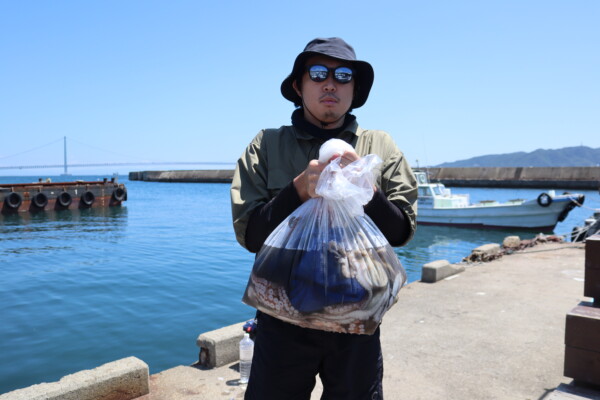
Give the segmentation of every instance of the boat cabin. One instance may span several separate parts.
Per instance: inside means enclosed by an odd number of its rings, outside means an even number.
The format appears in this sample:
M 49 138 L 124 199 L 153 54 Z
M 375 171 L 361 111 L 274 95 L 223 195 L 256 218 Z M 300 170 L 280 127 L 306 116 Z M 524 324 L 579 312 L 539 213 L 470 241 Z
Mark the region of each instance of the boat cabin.
M 441 183 L 429 183 L 426 172 L 414 172 L 418 185 L 418 205 L 433 208 L 446 208 L 465 207 L 469 205 L 469 195 L 454 194 Z

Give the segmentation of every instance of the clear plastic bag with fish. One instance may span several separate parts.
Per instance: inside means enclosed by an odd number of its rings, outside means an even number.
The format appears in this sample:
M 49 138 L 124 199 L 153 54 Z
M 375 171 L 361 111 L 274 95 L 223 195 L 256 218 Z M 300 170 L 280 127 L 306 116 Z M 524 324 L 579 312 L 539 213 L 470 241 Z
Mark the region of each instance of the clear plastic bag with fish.
M 341 168 L 339 157 L 330 162 L 321 173 L 316 190 L 319 197 L 309 199 L 282 222 L 270 235 L 257 255 L 244 296 L 243 302 L 281 320 L 303 327 L 328 331 L 359 334 L 372 334 L 380 324 L 383 316 L 396 301 L 399 291 L 406 281 L 406 273 L 392 247 L 374 223 L 364 212 L 363 206 L 373 197 L 374 170 L 381 162 L 378 156 L 370 154 Z

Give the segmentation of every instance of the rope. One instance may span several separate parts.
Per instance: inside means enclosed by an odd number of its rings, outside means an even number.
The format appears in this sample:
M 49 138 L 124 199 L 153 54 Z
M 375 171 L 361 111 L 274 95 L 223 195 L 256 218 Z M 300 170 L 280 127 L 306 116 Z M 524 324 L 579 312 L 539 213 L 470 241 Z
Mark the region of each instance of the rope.
M 542 252 L 557 251 L 555 250 L 570 249 L 574 248 L 576 249 L 580 249 L 583 247 L 580 245 L 572 245 L 568 246 L 564 246 L 556 248 L 550 249 L 538 250 L 522 251 L 512 253 L 514 254 L 525 254 Z
M 576 206 L 586 209 L 591 210 L 595 212 L 600 212 L 600 209 L 596 209 L 594 208 L 588 207 L 580 203 L 574 198 L 570 198 L 571 201 L 576 204 Z

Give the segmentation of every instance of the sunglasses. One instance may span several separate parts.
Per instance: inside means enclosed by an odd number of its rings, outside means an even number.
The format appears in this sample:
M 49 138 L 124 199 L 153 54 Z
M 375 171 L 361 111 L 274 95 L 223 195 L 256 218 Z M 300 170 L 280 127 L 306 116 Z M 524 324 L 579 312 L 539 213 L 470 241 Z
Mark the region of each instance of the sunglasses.
M 307 67 L 307 69 L 310 79 L 315 82 L 321 82 L 325 81 L 328 77 L 330 72 L 332 72 L 334 80 L 339 83 L 344 84 L 348 83 L 352 80 L 353 76 L 353 71 L 351 68 L 342 66 L 334 68 L 329 68 L 323 65 L 312 65 Z

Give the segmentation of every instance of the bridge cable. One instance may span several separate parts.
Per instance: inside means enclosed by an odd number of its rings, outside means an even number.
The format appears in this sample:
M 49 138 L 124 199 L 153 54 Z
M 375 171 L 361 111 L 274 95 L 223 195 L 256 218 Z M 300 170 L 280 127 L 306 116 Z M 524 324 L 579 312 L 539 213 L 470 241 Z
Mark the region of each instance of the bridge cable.
M 130 155 L 126 155 L 122 154 L 109 150 L 101 148 L 88 144 L 82 142 L 78 140 L 71 138 L 66 138 L 70 141 L 72 141 L 78 143 L 78 144 L 86 146 L 95 150 L 101 151 L 112 154 L 127 158 L 132 159 L 147 161 L 147 159 L 137 158 L 139 157 L 133 157 Z
M 61 138 L 58 139 L 54 141 L 37 147 L 18 153 L 10 155 L 0 157 L 0 159 L 4 159 L 20 155 L 33 151 L 37 150 L 44 147 L 51 145 L 63 140 L 62 136 Z

